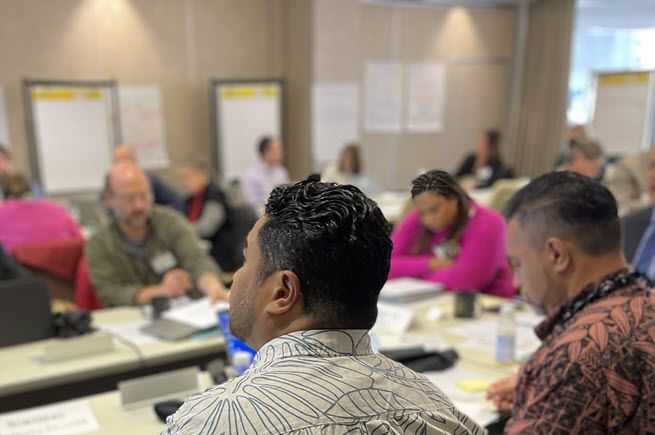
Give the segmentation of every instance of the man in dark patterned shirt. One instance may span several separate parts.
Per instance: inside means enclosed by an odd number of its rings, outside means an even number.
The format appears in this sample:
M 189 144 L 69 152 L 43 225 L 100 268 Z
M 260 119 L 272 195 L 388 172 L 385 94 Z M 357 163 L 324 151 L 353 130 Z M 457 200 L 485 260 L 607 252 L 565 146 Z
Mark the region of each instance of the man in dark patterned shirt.
M 513 402 L 512 418 L 505 427 L 508 434 L 560 434 L 655 433 L 655 296 L 645 283 L 644 278 L 628 269 L 621 251 L 620 225 L 615 200 L 607 189 L 584 177 L 566 172 L 548 174 L 533 181 L 511 200 L 505 213 L 508 219 L 508 251 L 514 267 L 515 281 L 528 301 L 544 309 L 549 317 L 535 329 L 543 344 L 520 371 L 513 400 L 503 396 L 503 388 L 513 384 L 512 379 L 499 382 L 488 394 L 498 404 Z

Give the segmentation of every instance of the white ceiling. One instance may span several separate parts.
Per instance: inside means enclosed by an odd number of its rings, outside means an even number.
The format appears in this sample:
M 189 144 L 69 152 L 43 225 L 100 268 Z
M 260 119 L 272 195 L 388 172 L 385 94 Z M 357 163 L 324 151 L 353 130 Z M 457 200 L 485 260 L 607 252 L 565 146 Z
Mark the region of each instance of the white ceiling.
M 655 0 L 577 0 L 576 12 L 578 25 L 585 27 L 618 28 L 627 28 L 631 29 L 646 28 L 655 28 Z

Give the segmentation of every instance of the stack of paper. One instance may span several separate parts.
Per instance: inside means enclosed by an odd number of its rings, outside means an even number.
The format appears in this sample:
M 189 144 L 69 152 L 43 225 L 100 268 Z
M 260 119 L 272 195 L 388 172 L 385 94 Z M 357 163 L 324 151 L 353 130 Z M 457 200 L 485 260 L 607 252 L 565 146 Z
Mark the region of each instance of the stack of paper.
M 380 293 L 379 300 L 387 302 L 409 302 L 431 298 L 440 294 L 444 289 L 442 285 L 438 283 L 412 278 L 400 278 L 387 281 Z
M 225 302 L 218 302 L 212 305 L 207 297 L 187 303 L 189 304 L 172 308 L 164 312 L 162 316 L 167 319 L 176 321 L 196 328 L 200 330 L 209 329 L 218 326 L 218 313 L 229 310 L 229 303 Z

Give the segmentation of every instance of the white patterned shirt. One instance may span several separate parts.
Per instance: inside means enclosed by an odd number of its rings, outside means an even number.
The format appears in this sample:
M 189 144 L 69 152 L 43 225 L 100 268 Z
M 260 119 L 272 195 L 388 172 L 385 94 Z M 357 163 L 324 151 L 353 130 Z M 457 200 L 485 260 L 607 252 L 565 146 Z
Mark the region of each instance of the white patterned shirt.
M 372 351 L 367 330 L 308 330 L 289 334 L 272 340 L 260 349 L 251 368 L 242 376 L 188 398 L 178 412 L 167 419 L 167 429 L 161 434 L 329 434 L 333 435 L 356 434 L 485 434 L 485 430 L 457 410 L 447 397 L 424 376 Z

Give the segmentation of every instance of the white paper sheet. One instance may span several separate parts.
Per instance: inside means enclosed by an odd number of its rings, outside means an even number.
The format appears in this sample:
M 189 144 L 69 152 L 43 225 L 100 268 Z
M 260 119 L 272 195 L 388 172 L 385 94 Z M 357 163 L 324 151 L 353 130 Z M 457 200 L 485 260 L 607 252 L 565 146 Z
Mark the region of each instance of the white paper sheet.
M 376 334 L 373 329 L 371 333 L 376 345 L 376 351 L 385 351 L 398 350 L 410 348 L 421 347 L 427 352 L 442 352 L 453 348 L 437 334 L 404 334 L 400 335 L 394 334 Z
M 399 278 L 387 281 L 380 292 L 380 300 L 387 301 L 393 301 L 410 300 L 418 298 L 425 298 L 438 295 L 443 291 L 443 286 L 437 283 L 413 278 Z
M 11 145 L 8 122 L 6 104 L 3 87 L 0 87 L 0 144 L 3 144 L 5 146 L 10 147 Z
M 469 348 L 484 349 L 492 352 L 495 350 L 497 334 L 497 322 L 490 320 L 472 320 L 471 322 L 462 324 L 449 328 L 448 332 L 454 334 L 469 338 L 469 340 L 462 345 Z M 525 355 L 534 352 L 541 344 L 532 327 L 525 326 L 517 324 L 516 335 L 516 353 L 519 358 Z
M 218 325 L 218 312 L 227 311 L 229 308 L 229 303 L 225 302 L 219 302 L 215 305 L 211 305 L 208 298 L 205 297 L 188 303 L 184 305 L 170 309 L 163 313 L 163 317 L 172 320 L 192 326 L 199 329 L 209 329 Z
M 414 318 L 414 311 L 411 309 L 396 305 L 383 303 L 378 303 L 378 314 L 376 322 L 371 331 L 376 334 L 380 333 L 403 334 L 408 330 Z
M 437 372 L 428 372 L 424 373 L 428 379 L 436 385 L 448 396 L 458 409 L 483 427 L 497 420 L 498 414 L 491 403 L 486 401 L 484 392 L 472 393 L 466 391 L 457 386 L 457 382 L 465 380 L 478 379 L 487 381 L 491 383 L 498 379 L 486 373 L 460 368 L 456 366 L 448 370 Z
M 99 426 L 89 404 L 85 399 L 44 406 L 0 415 L 0 434 L 7 435 L 69 435 L 97 431 Z
M 159 341 L 158 339 L 150 335 L 141 332 L 140 328 L 150 323 L 148 320 L 143 319 L 143 320 L 128 321 L 102 325 L 97 328 L 112 335 L 116 335 L 136 345 L 144 345 Z
M 366 65 L 365 86 L 365 107 L 364 126 L 367 131 L 373 133 L 397 133 L 401 131 L 402 125 L 403 74 L 402 63 L 394 61 L 368 61 Z
M 445 65 L 438 63 L 414 63 L 409 65 L 409 95 L 407 125 L 407 131 L 417 133 L 440 132 L 443 128 L 444 123 L 445 77 Z
M 312 97 L 312 139 L 314 158 L 315 162 L 320 166 L 336 161 L 342 148 L 349 143 L 359 142 L 359 122 L 358 111 L 359 87 L 353 83 L 323 83 L 314 86 Z
M 127 86 L 119 86 L 120 118 L 122 129 L 122 141 L 134 148 L 139 164 L 146 169 L 159 169 L 167 167 L 169 163 L 165 137 L 165 128 L 160 88 L 153 85 Z

